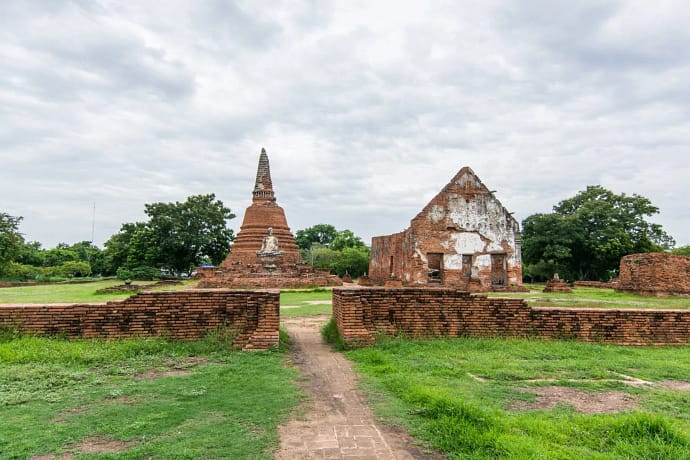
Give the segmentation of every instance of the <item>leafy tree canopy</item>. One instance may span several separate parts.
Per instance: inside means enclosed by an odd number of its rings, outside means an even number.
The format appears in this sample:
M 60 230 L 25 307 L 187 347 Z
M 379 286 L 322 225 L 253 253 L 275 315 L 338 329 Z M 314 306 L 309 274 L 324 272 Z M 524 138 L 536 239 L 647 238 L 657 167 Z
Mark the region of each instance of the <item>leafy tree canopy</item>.
M 202 262 L 210 261 L 215 264 L 220 264 L 228 253 L 230 244 L 234 238 L 233 231 L 227 227 L 226 222 L 236 216 L 213 194 L 189 196 L 185 202 L 145 204 L 145 212 L 149 219 L 146 223 L 130 223 L 122 225 L 119 233 L 114 235 L 105 243 L 107 255 L 115 269 L 122 267 L 155 267 L 164 269 L 176 274 L 188 273 Z
M 22 235 L 19 231 L 19 227 L 22 217 L 15 217 L 5 213 L 0 213 L 0 276 L 14 259 L 19 255 L 24 243 L 24 239 Z
M 338 232 L 334 239 L 332 241 L 329 247 L 334 250 L 341 251 L 347 248 L 366 248 L 366 246 L 360 237 L 356 236 L 351 230 L 345 228 L 345 230 Z
M 673 254 L 682 255 L 690 257 L 690 245 L 685 245 L 687 246 L 682 246 L 674 249 L 671 251 Z
M 338 233 L 334 226 L 327 224 L 318 224 L 296 232 L 295 239 L 300 249 L 310 249 L 314 243 L 323 246 L 328 247 Z
M 620 258 L 628 254 L 657 251 L 668 249 L 674 245 L 674 240 L 657 224 L 651 223 L 646 219 L 660 211 L 648 199 L 636 194 L 629 196 L 622 194 L 618 195 L 598 185 L 589 187 L 575 196 L 555 205 L 551 214 L 534 214 L 523 221 L 522 252 L 527 271 L 532 276 L 543 279 L 550 277 L 554 271 L 570 279 L 583 279 L 608 280 L 618 269 Z
M 316 268 L 328 269 L 342 277 L 346 272 L 355 277 L 367 274 L 369 262 L 369 249 L 362 240 L 349 229 L 338 231 L 334 226 L 327 224 L 319 224 L 297 232 L 296 236 L 302 257 L 307 263 L 311 263 Z

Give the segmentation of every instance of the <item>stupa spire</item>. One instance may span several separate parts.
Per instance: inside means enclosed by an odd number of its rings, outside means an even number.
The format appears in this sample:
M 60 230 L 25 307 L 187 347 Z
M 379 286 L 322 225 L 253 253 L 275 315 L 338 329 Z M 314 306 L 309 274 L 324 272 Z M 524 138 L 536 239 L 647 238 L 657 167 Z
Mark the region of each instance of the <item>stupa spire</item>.
M 268 157 L 265 148 L 261 149 L 257 171 L 256 180 L 253 192 L 253 200 L 258 200 L 256 199 L 275 201 L 275 195 L 273 190 Z

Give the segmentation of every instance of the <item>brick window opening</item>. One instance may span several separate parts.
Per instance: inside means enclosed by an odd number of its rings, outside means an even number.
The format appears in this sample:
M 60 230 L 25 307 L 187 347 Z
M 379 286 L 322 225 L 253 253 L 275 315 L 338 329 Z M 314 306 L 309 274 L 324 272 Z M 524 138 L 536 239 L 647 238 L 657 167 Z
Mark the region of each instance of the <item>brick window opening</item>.
M 443 284 L 443 253 L 427 253 L 428 267 L 428 284 Z

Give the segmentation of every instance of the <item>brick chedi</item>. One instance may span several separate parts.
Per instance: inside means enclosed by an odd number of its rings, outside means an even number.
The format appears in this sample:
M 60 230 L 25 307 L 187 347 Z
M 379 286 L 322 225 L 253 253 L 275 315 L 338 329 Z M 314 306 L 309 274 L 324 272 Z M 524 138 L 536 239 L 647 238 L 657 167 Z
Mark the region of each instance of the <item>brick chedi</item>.
M 251 205 L 246 209 L 240 230 L 231 248 L 230 253 L 218 269 L 210 270 L 198 270 L 202 278 L 198 287 L 207 288 L 215 287 L 270 288 L 292 288 L 312 286 L 342 285 L 339 277 L 330 275 L 328 271 L 316 270 L 302 260 L 297 243 L 288 225 L 284 210 L 277 204 L 270 171 L 269 161 L 266 151 L 262 148 L 259 160 Z
M 451 180 L 412 220 L 409 228 L 402 232 L 373 238 L 369 271 L 369 276 L 374 284 L 389 286 L 429 286 L 448 287 L 468 291 L 526 290 L 522 285 L 522 271 L 519 224 L 469 167 L 463 167 Z

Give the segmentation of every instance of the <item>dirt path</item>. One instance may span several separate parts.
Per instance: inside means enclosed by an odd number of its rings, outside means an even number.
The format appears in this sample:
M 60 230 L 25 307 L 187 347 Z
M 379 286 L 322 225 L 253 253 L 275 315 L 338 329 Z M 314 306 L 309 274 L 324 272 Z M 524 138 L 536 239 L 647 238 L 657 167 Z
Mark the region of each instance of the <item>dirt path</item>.
M 303 407 L 304 413 L 299 419 L 294 419 L 279 428 L 281 447 L 275 458 L 281 460 L 310 459 L 443 459 L 441 455 L 426 453 L 412 444 L 410 437 L 400 430 L 377 423 L 365 399 L 356 388 L 357 377 L 352 370 L 351 365 L 342 355 L 331 351 L 330 347 L 321 340 L 320 329 L 327 317 L 284 318 L 283 325 L 290 335 L 293 346 L 293 360 L 300 368 L 305 379 L 304 388 L 310 398 Z

